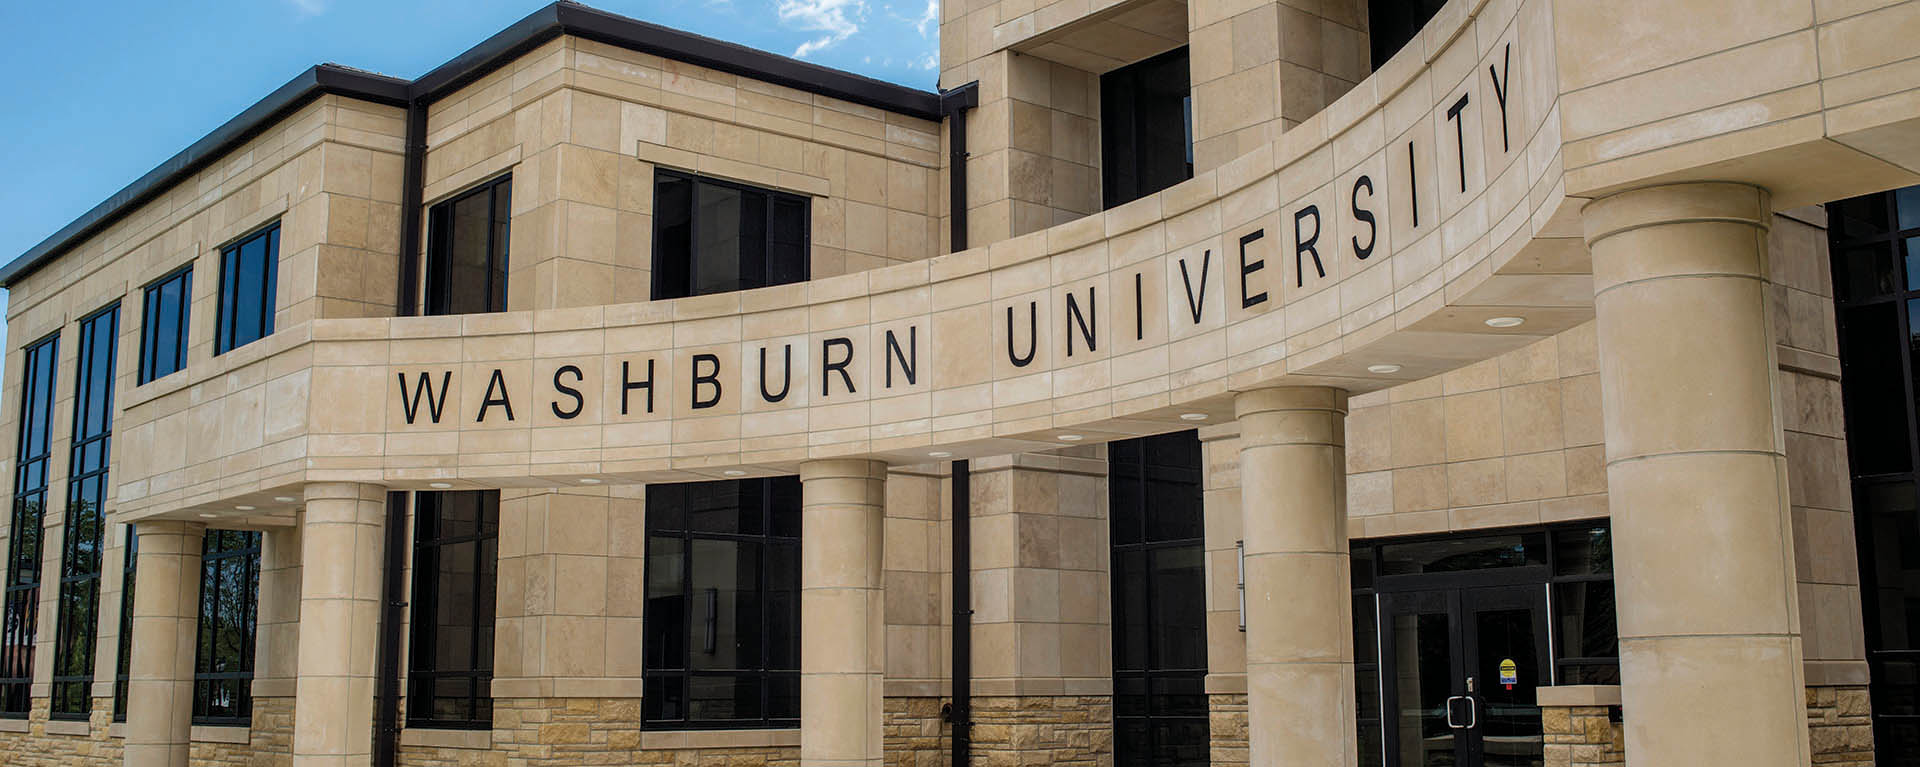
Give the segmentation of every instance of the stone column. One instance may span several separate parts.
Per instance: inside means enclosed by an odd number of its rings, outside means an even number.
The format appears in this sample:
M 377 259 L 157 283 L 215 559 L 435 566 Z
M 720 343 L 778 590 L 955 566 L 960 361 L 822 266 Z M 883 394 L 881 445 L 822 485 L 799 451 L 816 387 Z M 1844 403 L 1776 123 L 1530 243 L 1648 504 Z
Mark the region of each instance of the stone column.
M 1321 387 L 1288 387 L 1248 391 L 1236 395 L 1235 408 L 1240 430 L 1240 467 L 1246 585 L 1246 642 L 1250 765 L 1257 767 L 1285 764 L 1348 765 L 1356 764 L 1349 552 L 1346 530 L 1344 425 L 1348 397 L 1343 390 Z
M 882 586 L 883 524 L 887 465 L 877 461 L 851 459 L 814 461 L 801 465 L 803 492 L 801 598 L 801 764 L 810 767 L 877 766 L 882 764 L 884 648 L 884 610 Z
M 297 646 L 293 762 L 296 767 L 366 764 L 371 756 L 371 738 L 386 496 L 385 487 L 355 483 L 317 483 L 306 486 L 306 507 L 301 531 L 300 624 Z
M 195 644 L 204 524 L 172 521 L 135 522 L 135 534 L 139 536 L 138 583 L 135 593 L 124 763 L 130 767 L 185 767 L 189 762 Z
M 1697 183 L 1637 189 L 1588 203 L 1582 216 L 1593 261 L 1604 425 L 1629 765 L 1737 764 L 1749 767 L 1786 767 L 1809 763 L 1794 559 L 1786 487 L 1783 438 L 1777 406 L 1766 240 L 1771 215 L 1768 194 L 1759 188 L 1725 183 Z

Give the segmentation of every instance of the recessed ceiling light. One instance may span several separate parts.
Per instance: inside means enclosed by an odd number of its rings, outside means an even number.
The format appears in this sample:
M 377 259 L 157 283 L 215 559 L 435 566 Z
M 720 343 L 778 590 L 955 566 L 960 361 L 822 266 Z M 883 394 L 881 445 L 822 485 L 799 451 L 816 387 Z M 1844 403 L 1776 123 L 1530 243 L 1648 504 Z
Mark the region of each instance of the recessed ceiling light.
M 452 487 L 451 483 L 441 482 L 432 482 L 429 486 L 436 489 L 446 489 Z
M 932 451 L 928 453 L 928 457 L 939 458 L 951 457 L 952 453 L 948 451 Z
M 600 484 L 602 480 L 595 478 L 582 478 L 578 481 L 582 484 L 592 485 Z
M 274 497 L 275 502 L 288 503 L 294 502 L 298 499 L 292 496 L 278 496 Z
M 1496 317 L 1485 320 L 1486 325 L 1493 328 L 1510 328 L 1522 325 L 1526 320 L 1521 317 L 1505 316 L 1503 317 Z
M 256 509 L 256 507 L 251 505 L 238 505 L 234 508 L 239 511 L 252 511 Z
M 201 513 L 197 515 L 202 518 L 212 519 L 217 517 L 218 515 L 211 513 Z
M 1402 368 L 1399 364 L 1376 364 L 1371 365 L 1366 368 L 1368 372 L 1378 374 L 1390 374 L 1399 372 Z
M 1083 436 L 1078 434 L 1060 434 L 1057 438 L 1062 441 L 1075 442 L 1083 440 Z
M 747 473 L 742 470 L 727 470 L 723 471 L 723 475 L 733 477 L 743 476 Z
M 1195 412 L 1190 413 L 1184 413 L 1179 416 L 1182 420 L 1189 421 L 1203 421 L 1208 419 L 1209 415 L 1205 413 Z

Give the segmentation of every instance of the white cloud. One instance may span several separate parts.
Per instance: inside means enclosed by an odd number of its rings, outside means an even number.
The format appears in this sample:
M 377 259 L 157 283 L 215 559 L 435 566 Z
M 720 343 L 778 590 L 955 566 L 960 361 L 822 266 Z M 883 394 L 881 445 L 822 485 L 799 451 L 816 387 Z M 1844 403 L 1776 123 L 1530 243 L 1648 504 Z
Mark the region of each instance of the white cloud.
M 929 28 L 937 28 L 939 17 L 939 0 L 927 0 L 926 8 L 922 15 L 914 24 L 922 38 L 929 36 Z
M 937 57 L 931 53 L 927 53 L 918 58 L 914 63 L 917 68 L 930 71 L 937 69 L 938 65 Z
M 864 0 L 777 0 L 776 11 L 781 21 L 799 29 L 823 34 L 800 44 L 793 54 L 796 58 L 804 58 L 810 54 L 841 42 L 858 33 L 867 13 L 867 7 Z
M 303 18 L 318 16 L 326 12 L 331 4 L 332 0 L 288 0 L 298 15 Z

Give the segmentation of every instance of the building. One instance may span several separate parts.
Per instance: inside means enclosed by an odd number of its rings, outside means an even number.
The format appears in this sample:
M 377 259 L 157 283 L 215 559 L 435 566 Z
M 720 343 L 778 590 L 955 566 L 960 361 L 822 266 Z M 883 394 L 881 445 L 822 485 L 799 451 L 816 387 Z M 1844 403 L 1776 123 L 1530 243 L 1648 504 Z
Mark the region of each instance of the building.
M 559 2 L 414 81 L 318 65 L 1 269 L 11 301 L 0 428 L 14 465 L 0 656 L 0 750 L 8 764 L 751 765 L 1896 765 L 1920 763 L 1912 603 L 1920 594 L 1914 325 L 1920 278 L 1920 1 L 1128 0 L 1088 3 L 979 0 L 942 9 L 940 92 L 907 89 Z

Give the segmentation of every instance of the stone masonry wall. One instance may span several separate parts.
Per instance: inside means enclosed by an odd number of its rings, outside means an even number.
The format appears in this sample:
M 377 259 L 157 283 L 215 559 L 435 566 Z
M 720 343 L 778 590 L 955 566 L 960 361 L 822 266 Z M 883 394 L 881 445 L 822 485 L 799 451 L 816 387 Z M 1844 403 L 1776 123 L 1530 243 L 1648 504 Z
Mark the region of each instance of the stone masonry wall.
M 398 763 L 407 767 L 554 767 L 577 765 L 697 765 L 701 767 L 793 767 L 798 764 L 798 748 L 789 746 L 689 749 L 641 749 L 640 700 L 631 698 L 503 698 L 494 700 L 494 725 L 491 750 L 402 745 Z
M 88 735 L 49 734 L 46 730 L 49 719 L 47 698 L 36 699 L 28 719 L 30 731 L 26 733 L 0 732 L 0 763 L 12 767 L 71 767 L 78 766 L 117 767 L 122 764 L 124 738 L 110 735 L 112 698 L 98 697 L 93 699 Z M 253 703 L 249 743 L 194 742 L 190 745 L 191 764 L 224 767 L 287 767 L 291 761 L 294 698 L 289 697 L 256 698 Z
M 1875 764 L 1870 695 L 1867 686 L 1820 686 L 1806 688 L 1806 704 L 1808 709 L 1811 762 L 1815 765 L 1838 767 L 1871 767 Z
M 1545 767 L 1621 767 L 1625 764 L 1624 749 L 1624 731 L 1622 725 L 1612 720 L 1610 707 L 1542 707 Z
M 1113 763 L 1113 717 L 1111 696 L 993 696 L 973 699 L 973 731 L 974 767 L 1037 767 L 1044 764 L 1060 767 L 1111 767 Z
M 1249 764 L 1248 727 L 1248 699 L 1246 694 L 1214 694 L 1209 696 L 1210 730 L 1210 767 L 1243 767 Z
M 949 727 L 940 713 L 944 699 L 935 697 L 885 697 L 883 708 L 883 746 L 885 767 L 944 767 L 947 763 L 951 743 Z

